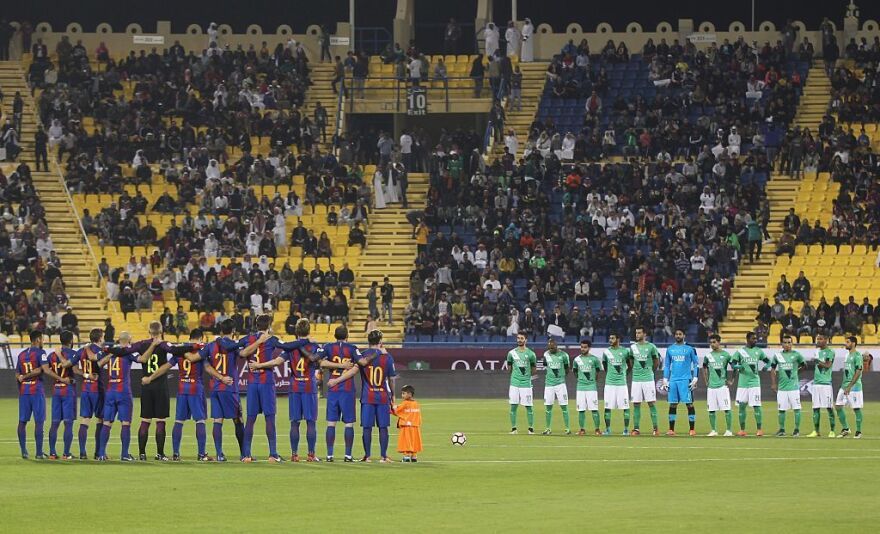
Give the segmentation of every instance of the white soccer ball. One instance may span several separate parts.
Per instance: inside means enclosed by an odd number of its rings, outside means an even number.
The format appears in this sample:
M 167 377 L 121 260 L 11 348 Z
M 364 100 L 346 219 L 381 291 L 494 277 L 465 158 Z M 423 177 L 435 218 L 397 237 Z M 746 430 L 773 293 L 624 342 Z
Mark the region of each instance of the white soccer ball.
M 466 444 L 467 438 L 465 434 L 460 432 L 457 432 L 452 435 L 451 440 L 452 444 L 456 446 L 462 446 Z

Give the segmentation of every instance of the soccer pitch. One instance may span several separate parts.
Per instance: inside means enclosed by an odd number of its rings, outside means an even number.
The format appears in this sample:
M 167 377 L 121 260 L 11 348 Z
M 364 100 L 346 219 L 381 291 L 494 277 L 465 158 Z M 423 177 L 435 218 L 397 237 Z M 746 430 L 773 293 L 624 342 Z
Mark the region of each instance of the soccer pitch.
M 119 463 L 119 423 L 115 424 L 108 449 L 112 462 L 21 460 L 15 432 L 17 400 L 0 399 L 0 485 L 4 492 L 0 523 L 17 532 L 74 531 L 152 531 L 166 527 L 175 531 L 252 531 L 307 529 L 324 532 L 360 530 L 426 532 L 456 529 L 499 532 L 583 531 L 587 529 L 680 531 L 685 528 L 718 531 L 822 531 L 867 528 L 876 518 L 876 481 L 880 473 L 880 402 L 865 405 L 864 439 L 720 437 L 621 437 L 621 412 L 614 413 L 615 437 L 563 436 L 561 412 L 554 410 L 554 436 L 507 435 L 509 425 L 507 400 L 422 400 L 424 449 L 418 464 L 346 464 L 339 461 L 343 432 L 337 432 L 337 463 L 267 464 L 267 445 L 262 426 L 257 427 L 253 441 L 258 464 L 196 462 L 194 425 L 185 424 L 181 463 Z M 278 443 L 281 456 L 289 458 L 287 398 L 279 398 Z M 239 455 L 231 424 L 225 424 L 224 447 L 231 460 Z M 775 403 L 764 403 L 765 432 L 777 431 Z M 704 403 L 697 404 L 699 434 L 709 431 Z M 451 446 L 450 435 L 459 430 L 469 437 L 465 447 Z M 801 434 L 812 431 L 811 410 L 803 412 Z M 317 453 L 324 456 L 324 424 L 319 420 Z M 543 429 L 543 406 L 535 406 L 536 430 Z M 659 402 L 661 429 L 665 428 L 666 403 Z M 642 430 L 651 429 L 646 409 L 642 412 Z M 359 428 L 353 454 L 362 455 Z M 688 429 L 680 406 L 678 430 Z M 391 456 L 396 459 L 396 434 L 391 434 Z M 137 454 L 135 418 L 131 452 Z M 32 426 L 28 425 L 29 449 L 33 457 Z M 823 412 L 822 429 L 827 435 L 829 425 Z M 171 455 L 170 425 L 165 450 Z M 146 451 L 155 455 L 153 435 Z M 210 430 L 207 451 L 214 454 Z M 374 430 L 374 459 L 379 443 Z M 524 412 L 520 409 L 520 429 L 524 428 Z M 570 406 L 576 432 L 577 413 Z M 750 411 L 748 430 L 755 433 Z M 304 455 L 304 431 L 299 453 Z

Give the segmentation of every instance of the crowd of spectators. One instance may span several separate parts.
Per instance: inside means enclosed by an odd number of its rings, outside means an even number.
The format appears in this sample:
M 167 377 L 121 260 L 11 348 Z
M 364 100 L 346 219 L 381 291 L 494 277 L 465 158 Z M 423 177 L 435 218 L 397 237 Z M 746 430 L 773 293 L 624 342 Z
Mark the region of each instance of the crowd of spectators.
M 27 163 L 23 162 L 6 171 L 0 166 L 0 290 L 0 330 L 7 336 L 15 334 L 20 335 L 37 328 L 52 336 L 65 329 L 77 332 L 78 321 L 70 305 L 61 271 L 62 263 L 54 248 L 45 217 L 45 212 L 33 183 L 31 169 Z

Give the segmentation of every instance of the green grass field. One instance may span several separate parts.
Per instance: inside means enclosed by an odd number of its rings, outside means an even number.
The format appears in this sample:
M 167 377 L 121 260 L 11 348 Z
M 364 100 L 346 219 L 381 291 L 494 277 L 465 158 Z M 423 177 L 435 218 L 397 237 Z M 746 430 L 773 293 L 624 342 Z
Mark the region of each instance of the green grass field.
M 326 531 L 439 531 L 462 530 L 536 532 L 596 529 L 631 530 L 641 527 L 662 531 L 693 529 L 720 531 L 821 531 L 865 528 L 877 515 L 873 498 L 880 470 L 879 404 L 865 407 L 864 439 L 653 437 L 563 437 L 560 411 L 554 413 L 554 436 L 506 435 L 509 425 L 506 400 L 422 400 L 425 448 L 418 464 L 270 464 L 266 462 L 211 464 L 194 462 L 196 445 L 192 422 L 185 427 L 181 463 L 141 463 L 21 460 L 15 433 L 17 400 L 0 400 L 0 485 L 3 489 L 0 523 L 23 533 L 59 528 L 72 531 L 147 531 L 168 528 L 177 531 L 251 531 L 307 529 Z M 279 452 L 289 457 L 288 423 L 279 417 Z M 254 450 L 262 461 L 268 452 L 262 426 L 255 433 Z M 765 431 L 777 431 L 774 403 L 765 403 Z M 223 445 L 230 459 L 239 452 L 229 423 Z M 457 430 L 468 434 L 467 446 L 453 447 L 449 436 Z M 698 430 L 703 435 L 709 428 L 704 405 L 698 405 Z M 113 458 L 119 459 L 118 423 L 107 450 Z M 318 423 L 318 455 L 325 454 L 323 422 Z M 802 434 L 811 432 L 811 410 L 803 411 Z M 543 407 L 535 406 L 536 428 L 543 429 Z M 279 398 L 279 414 L 287 414 L 287 399 Z M 355 455 L 362 454 L 359 428 L 355 440 Z M 666 403 L 657 403 L 664 428 Z M 341 456 L 342 431 L 337 432 L 337 456 Z M 135 421 L 131 450 L 137 454 Z M 641 427 L 650 427 L 646 409 Z M 208 451 L 214 453 L 209 425 Z M 166 452 L 171 451 L 169 424 Z M 147 453 L 155 453 L 152 437 Z M 619 412 L 613 423 L 620 431 Z M 300 454 L 305 445 L 304 426 Z

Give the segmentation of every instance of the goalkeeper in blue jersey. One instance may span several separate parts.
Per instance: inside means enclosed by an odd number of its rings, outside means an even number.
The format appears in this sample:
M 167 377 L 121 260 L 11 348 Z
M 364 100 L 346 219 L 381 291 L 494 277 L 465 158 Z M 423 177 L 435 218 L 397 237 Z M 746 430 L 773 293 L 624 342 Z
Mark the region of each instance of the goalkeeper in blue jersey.
M 685 335 L 683 329 L 675 329 L 675 343 L 667 348 L 663 368 L 663 389 L 668 390 L 669 412 L 669 427 L 668 436 L 674 436 L 678 402 L 685 402 L 688 411 L 689 429 L 689 436 L 695 436 L 695 410 L 693 404 L 693 390 L 696 386 L 699 367 L 699 360 L 695 349 L 691 346 L 684 343 Z

